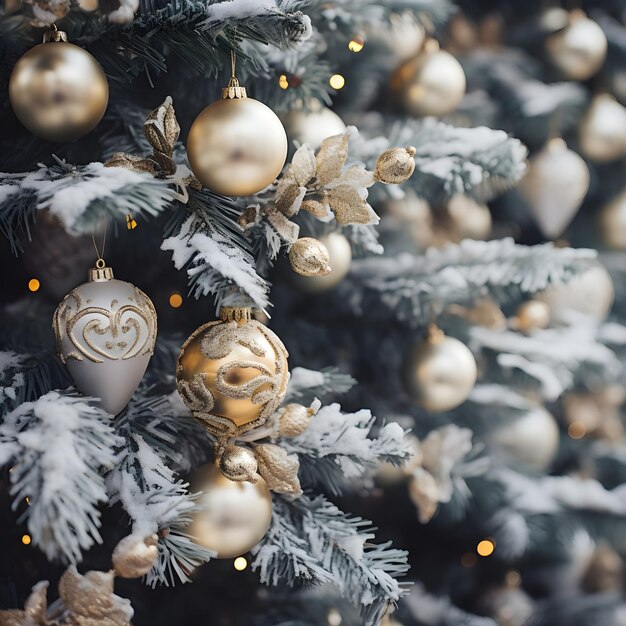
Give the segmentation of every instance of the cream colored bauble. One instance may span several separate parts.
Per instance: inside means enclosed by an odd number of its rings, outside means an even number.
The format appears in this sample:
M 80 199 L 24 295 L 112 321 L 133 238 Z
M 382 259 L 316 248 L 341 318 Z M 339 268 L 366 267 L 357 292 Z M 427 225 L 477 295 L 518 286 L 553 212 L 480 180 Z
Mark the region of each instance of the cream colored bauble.
M 391 198 L 384 201 L 384 208 L 383 225 L 388 224 L 392 226 L 396 225 L 408 231 L 415 244 L 421 247 L 427 247 L 433 239 L 433 219 L 430 205 L 426 200 L 417 196 L 411 189 L 407 189 L 403 198 Z
M 334 288 L 345 278 L 349 271 L 352 258 L 352 253 L 350 244 L 347 238 L 342 234 L 338 232 L 333 232 L 319 238 L 319 241 L 326 247 L 329 257 L 330 272 L 326 275 L 310 276 L 302 276 L 294 274 L 294 279 L 298 287 L 304 291 L 310 293 L 319 293 Z
M 618 250 L 626 250 L 626 189 L 605 206 L 600 213 L 600 227 L 603 243 L 609 247 Z
M 568 149 L 562 138 L 554 138 L 538 153 L 530 161 L 527 172 L 518 187 L 529 206 L 540 230 L 545 237 L 552 239 L 561 236 L 573 219 L 580 207 L 588 191 L 590 178 L 589 171 L 583 159 L 578 154 Z
M 392 14 L 389 19 L 390 23 L 388 28 L 378 25 L 368 34 L 368 38 L 380 41 L 390 49 L 391 55 L 394 61 L 399 64 L 413 57 L 419 53 L 424 43 L 426 36 L 425 30 L 412 12 L 408 11 L 400 14 Z
M 582 81 L 588 79 L 598 71 L 604 62 L 607 51 L 607 39 L 602 29 L 595 21 L 588 19 L 584 12 L 577 10 L 570 13 L 569 24 L 562 30 L 548 37 L 546 41 L 546 49 L 553 64 L 567 79 Z
M 192 171 L 203 185 L 215 193 L 227 196 L 243 196 L 255 194 L 274 182 L 285 164 L 288 148 L 287 135 L 280 120 L 270 108 L 255 99 L 247 97 L 244 89 L 237 84 L 223 89 L 223 98 L 209 105 L 197 116 L 190 129 L 187 142 L 187 152 Z
M 588 158 L 594 161 L 603 162 L 614 160 L 620 158 L 626 154 L 626 109 L 609 94 L 600 94 L 594 97 L 590 107 L 581 121 L 579 132 L 579 140 L 582 153 Z
M 426 42 L 422 51 L 418 56 L 402 64 L 394 73 L 391 80 L 391 87 L 397 99 L 408 114 L 416 117 L 431 116 L 441 117 L 454 111 L 460 103 L 465 93 L 466 85 L 466 79 L 463 69 L 457 59 L 449 53 L 439 49 L 438 43 L 431 39 Z
M 613 282 L 608 272 L 600 263 L 596 263 L 584 272 L 565 283 L 552 285 L 535 297 L 548 304 L 551 312 L 551 318 L 553 322 L 562 323 L 567 321 L 569 312 L 581 313 L 598 321 L 603 321 L 608 316 L 614 300 L 614 287 Z
M 323 140 L 329 137 L 345 133 L 346 126 L 341 118 L 329 108 L 315 101 L 309 105 L 309 110 L 297 109 L 290 110 L 282 119 L 289 141 L 297 141 L 300 145 L 307 144 L 314 150 L 320 146 Z
M 438 328 L 431 326 L 426 338 L 409 348 L 403 363 L 402 378 L 407 393 L 424 409 L 431 412 L 447 411 L 458 406 L 466 400 L 473 389 L 477 376 L 477 366 L 472 352 L 460 341 L 454 338 L 445 336 Z
M 73 289 L 58 306 L 55 312 L 53 322 L 59 356 L 66 365 L 78 389 L 85 395 L 100 398 L 102 406 L 107 412 L 116 415 L 127 405 L 143 376 L 154 349 L 157 332 L 157 317 L 152 301 L 139 289 L 130 283 L 114 279 L 112 270 L 100 259 L 96 268 L 90 270 L 89 281 Z
M 447 230 L 452 241 L 460 241 L 467 238 L 471 239 L 482 240 L 488 238 L 491 233 L 492 225 L 491 213 L 486 205 L 478 202 L 471 198 L 462 194 L 456 194 L 449 201 L 446 207 L 446 211 L 448 219 Z
M 36 136 L 54 142 L 68 142 L 87 134 L 100 122 L 107 108 L 109 92 L 107 80 L 103 70 L 94 57 L 83 49 L 67 42 L 67 34 L 55 29 L 44 35 L 44 42 L 25 53 L 17 62 L 11 75 L 9 86 L 9 97 L 15 114 L 25 127 Z
M 551 319 L 549 306 L 541 300 L 531 299 L 521 304 L 518 308 L 515 316 L 512 322 L 512 326 L 516 329 L 524 333 L 529 333 L 539 329 L 544 329 L 548 327 Z
M 272 499 L 266 482 L 259 476 L 256 483 L 231 481 L 224 476 L 217 465 L 211 463 L 201 467 L 190 477 L 190 493 L 201 492 L 198 501 L 200 509 L 192 513 L 192 522 L 186 530 L 196 543 L 217 553 L 217 558 L 224 559 L 236 557 L 249 551 L 263 538 L 270 526 L 272 515 Z
M 538 406 L 521 417 L 512 419 L 510 423 L 500 426 L 490 437 L 490 443 L 495 449 L 513 457 L 517 461 L 540 471 L 546 470 L 552 461 L 558 448 L 559 440 L 559 428 L 553 416 L 542 407 Z

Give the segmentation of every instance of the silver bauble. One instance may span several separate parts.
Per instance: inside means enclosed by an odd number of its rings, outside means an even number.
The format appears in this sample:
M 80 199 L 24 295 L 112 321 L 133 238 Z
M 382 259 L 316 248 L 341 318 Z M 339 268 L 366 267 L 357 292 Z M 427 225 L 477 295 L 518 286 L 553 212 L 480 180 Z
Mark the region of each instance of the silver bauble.
M 300 145 L 307 144 L 314 150 L 320 146 L 323 140 L 334 135 L 342 134 L 346 131 L 346 126 L 341 118 L 329 108 L 319 104 L 315 100 L 315 104 L 310 104 L 309 110 L 293 109 L 283 116 L 282 120 L 290 142 L 297 141 Z
M 483 240 L 489 237 L 492 227 L 492 221 L 491 214 L 487 206 L 463 194 L 456 194 L 449 201 L 446 208 L 448 222 L 447 226 L 449 231 L 450 239 L 457 242 L 467 238 L 479 240 Z
M 389 19 L 390 25 L 386 28 L 378 24 L 373 28 L 371 33 L 368 33 L 368 39 L 372 39 L 381 42 L 390 49 L 392 59 L 398 64 L 403 62 L 413 57 L 419 53 L 424 43 L 426 35 L 424 27 L 421 25 L 412 12 L 408 11 L 401 14 L 392 14 Z
M 416 117 L 431 116 L 441 117 L 450 113 L 455 110 L 463 98 L 466 88 L 466 78 L 462 67 L 456 58 L 448 52 L 439 49 L 436 41 L 428 40 L 419 55 L 400 66 L 394 73 L 391 80 L 391 87 L 397 99 L 408 114 Z
M 582 153 L 591 160 L 599 162 L 604 162 L 618 159 L 626 154 L 626 109 L 609 94 L 600 94 L 595 96 L 589 108 L 581 122 L 579 130 L 579 139 Z
M 600 213 L 600 227 L 603 243 L 609 247 L 618 250 L 626 250 L 626 189 L 605 206 Z
M 527 172 L 519 185 L 519 189 L 529 206 L 540 230 L 545 237 L 553 239 L 561 235 L 569 225 L 580 207 L 589 188 L 589 171 L 583 159 L 578 154 L 568 149 L 562 138 L 554 138 L 538 153 L 530 161 Z
M 59 356 L 66 365 L 78 389 L 85 395 L 100 398 L 102 406 L 107 412 L 116 415 L 127 405 L 143 376 L 154 349 L 157 331 L 157 318 L 153 303 L 142 291 L 130 283 L 114 279 L 112 269 L 102 265 L 89 271 L 89 281 L 73 289 L 58 306 L 55 312 L 53 322 Z
M 521 417 L 512 419 L 510 423 L 500 426 L 490 437 L 490 445 L 506 455 L 512 456 L 515 460 L 540 471 L 544 471 L 550 464 L 558 448 L 559 440 L 559 428 L 553 416 L 542 407 L 538 406 Z
M 453 409 L 465 401 L 473 389 L 477 376 L 477 366 L 472 352 L 460 341 L 454 338 L 445 336 L 438 328 L 431 327 L 427 338 L 411 347 L 405 357 L 403 366 L 402 375 L 405 388 L 409 394 L 421 407 L 430 412 L 439 412 Z
M 568 79 L 581 81 L 586 80 L 595 74 L 603 64 L 607 50 L 607 39 L 602 29 L 595 21 L 588 19 L 582 11 L 571 11 L 569 24 L 562 30 L 548 37 L 546 41 L 546 49 L 553 64 Z
M 564 284 L 553 284 L 535 297 L 548 304 L 551 314 L 551 321 L 559 323 L 566 322 L 572 311 L 585 315 L 597 321 L 603 321 L 608 315 L 614 300 L 614 289 L 613 282 L 607 271 L 599 262 Z
M 319 293 L 336 287 L 345 277 L 349 271 L 352 258 L 352 253 L 350 244 L 347 238 L 342 234 L 338 232 L 332 232 L 318 239 L 328 249 L 330 270 L 329 274 L 318 276 L 301 276 L 297 274 L 293 275 L 297 286 L 307 293 Z

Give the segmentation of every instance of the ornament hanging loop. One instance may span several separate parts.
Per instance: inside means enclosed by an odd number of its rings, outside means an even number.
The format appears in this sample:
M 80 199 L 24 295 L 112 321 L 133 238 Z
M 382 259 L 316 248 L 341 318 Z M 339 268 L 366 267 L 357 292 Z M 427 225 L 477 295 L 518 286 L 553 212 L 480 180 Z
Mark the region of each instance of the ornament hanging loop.
M 246 98 L 247 96 L 246 88 L 240 85 L 240 83 L 236 76 L 236 53 L 234 49 L 231 49 L 230 53 L 231 65 L 231 76 L 227 86 L 222 89 L 222 99 L 239 99 Z
M 43 43 L 60 42 L 67 43 L 68 39 L 67 34 L 63 31 L 59 31 L 55 23 L 51 25 L 51 30 L 43 34 Z

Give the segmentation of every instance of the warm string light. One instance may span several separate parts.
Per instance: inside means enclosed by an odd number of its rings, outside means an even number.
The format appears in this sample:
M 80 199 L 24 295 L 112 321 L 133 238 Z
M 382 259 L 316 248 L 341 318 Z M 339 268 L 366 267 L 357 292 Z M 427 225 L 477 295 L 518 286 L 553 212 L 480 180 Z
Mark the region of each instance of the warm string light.
M 233 565 L 235 570 L 240 571 L 242 571 L 246 569 L 248 565 L 248 563 L 245 557 L 241 556 L 235 559 Z
M 478 555 L 482 557 L 487 557 L 494 553 L 495 547 L 495 542 L 490 539 L 484 539 L 479 542 L 476 548 Z
M 136 228 L 137 227 L 137 223 L 135 219 L 129 214 L 126 215 L 126 220 L 127 228 L 128 230 L 132 230 Z
M 335 74 L 330 77 L 329 82 L 330 86 L 334 89 L 338 90 L 342 89 L 345 85 L 345 78 L 340 74 Z
M 281 74 L 279 78 L 278 85 L 279 83 L 280 88 L 284 89 L 284 90 L 288 89 L 289 85 L 289 83 L 286 75 L 285 74 Z
M 586 435 L 587 431 L 585 424 L 579 421 L 574 421 L 569 425 L 568 430 L 568 434 L 571 438 L 576 440 L 581 439 Z
M 328 626 L 340 626 L 342 622 L 342 617 L 339 611 L 335 608 L 331 608 L 328 613 L 327 620 Z
M 28 283 L 28 287 L 29 291 L 34 292 L 38 291 L 40 287 L 40 281 L 36 278 L 31 278 Z
M 358 53 L 362 51 L 364 47 L 365 43 L 363 39 L 355 37 L 348 43 L 348 48 L 351 52 Z
M 31 542 L 32 541 L 30 535 L 26 534 L 23 534 L 21 538 L 21 542 L 25 545 L 29 545 Z
M 172 308 L 178 308 L 182 305 L 183 301 L 183 300 L 182 296 L 178 293 L 172 293 L 169 298 L 169 303 Z

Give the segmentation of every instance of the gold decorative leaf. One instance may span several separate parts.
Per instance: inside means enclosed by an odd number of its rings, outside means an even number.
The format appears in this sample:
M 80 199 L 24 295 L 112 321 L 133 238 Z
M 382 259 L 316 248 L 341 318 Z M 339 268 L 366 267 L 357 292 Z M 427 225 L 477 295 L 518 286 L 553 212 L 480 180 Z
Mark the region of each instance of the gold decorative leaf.
M 156 162 L 149 158 L 118 152 L 113 154 L 111 158 L 103 164 L 107 167 L 124 167 L 136 172 L 146 172 L 154 175 L 159 172 L 159 168 L 156 163 Z
M 317 154 L 316 161 L 317 165 L 316 174 L 319 184 L 323 186 L 338 178 L 345 163 L 348 155 L 348 133 L 332 136 L 324 139 Z
M 313 199 L 304 199 L 301 205 L 300 210 L 304 210 L 308 212 L 318 219 L 322 220 L 330 216 L 330 206 L 326 203 Z
M 301 186 L 306 186 L 316 176 L 316 160 L 314 151 L 306 144 L 297 149 L 293 157 L 291 165 L 289 169 L 289 175 Z
M 177 121 L 171 97 L 168 95 L 164 102 L 157 108 L 148 115 L 144 124 L 144 134 L 153 147 L 155 151 L 163 153 L 170 157 L 172 156 L 174 146 L 180 134 L 180 127 Z
M 300 187 L 295 181 L 281 190 L 281 195 L 276 195 L 275 208 L 288 218 L 296 214 L 299 210 L 306 191 L 306 187 Z
M 349 184 L 356 187 L 368 188 L 375 183 L 375 178 L 373 173 L 367 170 L 363 165 L 356 164 L 349 167 L 342 172 L 337 182 L 339 184 Z
M 269 222 L 283 240 L 289 244 L 293 244 L 298 239 L 299 233 L 299 226 L 291 221 L 280 212 L 273 207 L 269 207 L 264 211 Z
M 296 454 L 289 455 L 284 449 L 277 445 L 273 444 L 258 444 L 254 449 L 258 464 L 258 471 L 268 485 L 269 489 L 278 493 L 287 494 L 298 496 L 302 494 L 300 483 L 298 476 L 299 464 L 298 458 Z
M 357 189 L 348 185 L 340 185 L 331 189 L 329 193 L 329 203 L 335 215 L 336 220 L 340 225 L 357 224 L 378 224 L 379 218 L 370 205 L 362 198 Z

